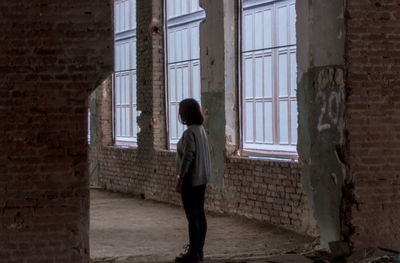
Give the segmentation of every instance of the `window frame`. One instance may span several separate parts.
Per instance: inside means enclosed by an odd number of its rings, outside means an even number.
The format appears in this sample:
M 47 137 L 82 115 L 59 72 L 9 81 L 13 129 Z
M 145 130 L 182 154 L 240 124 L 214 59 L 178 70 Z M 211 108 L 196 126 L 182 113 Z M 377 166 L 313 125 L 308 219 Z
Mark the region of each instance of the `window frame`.
M 136 0 L 114 0 L 114 10 L 117 10 L 117 4 L 121 4 L 123 2 L 128 2 L 128 11 L 124 10 L 128 16 L 128 22 L 125 30 L 120 30 L 121 21 L 114 17 L 114 45 L 115 49 L 114 62 L 114 72 L 112 75 L 112 117 L 113 123 L 112 127 L 113 137 L 113 144 L 117 146 L 126 146 L 137 147 L 137 135 L 139 132 L 139 127 L 137 123 L 138 112 L 137 110 L 137 60 L 136 56 L 137 38 L 137 27 L 136 16 L 129 15 L 133 12 L 136 12 Z M 117 105 L 116 85 L 117 81 L 116 80 L 118 75 L 124 75 L 128 76 L 129 95 L 128 104 L 122 105 L 121 103 Z M 118 115 L 117 112 L 117 108 L 128 108 L 130 117 L 129 126 L 129 136 L 118 136 L 118 129 L 117 125 L 123 123 L 123 121 L 118 122 L 117 119 Z M 128 68 L 121 70 L 116 63 L 117 57 L 117 45 L 128 44 Z M 135 126 L 137 131 L 135 134 Z M 134 111 L 137 114 L 134 116 Z
M 240 155 L 245 156 L 262 156 L 294 159 L 298 159 L 297 146 L 297 140 L 295 145 L 291 142 L 291 131 L 288 131 L 288 143 L 289 147 L 283 146 L 276 144 L 277 140 L 276 137 L 279 124 L 275 118 L 281 114 L 275 109 L 278 105 L 279 95 L 273 94 L 271 98 L 274 102 L 272 102 L 273 112 L 272 117 L 274 122 L 272 126 L 274 131 L 273 140 L 273 144 L 267 145 L 264 143 L 260 143 L 260 147 L 254 147 L 255 143 L 252 144 L 246 143 L 245 108 L 245 84 L 244 67 L 246 51 L 244 51 L 244 23 L 245 9 L 253 8 L 262 10 L 267 5 L 276 5 L 283 2 L 290 6 L 295 4 L 296 0 L 292 1 L 276 0 L 266 0 L 261 2 L 258 0 L 247 0 L 247 5 L 245 8 L 243 2 L 246 0 L 238 0 L 238 72 L 238 83 L 240 88 L 238 89 L 239 103 L 239 135 L 240 141 L 239 143 Z M 268 52 L 272 52 L 271 59 L 271 64 L 275 51 L 275 68 L 272 67 L 272 81 L 276 81 L 280 77 L 276 75 L 279 56 L 279 49 L 274 47 L 273 45 Z M 287 95 L 287 103 L 290 104 L 293 100 L 297 102 L 297 59 L 295 60 L 296 68 L 294 94 Z M 290 57 L 292 53 L 297 53 L 297 43 L 290 45 L 290 39 L 288 39 L 287 49 L 281 51 Z M 265 57 L 265 50 L 259 54 L 255 54 L 254 49 L 247 52 L 253 57 L 260 56 L 263 60 Z M 271 89 L 273 93 L 279 92 L 279 87 L 274 83 Z M 288 110 L 288 124 L 292 125 L 291 116 L 293 112 Z M 291 62 L 286 64 L 288 76 L 290 73 Z M 273 20 L 273 24 L 272 31 L 278 27 L 277 21 Z M 271 36 L 271 41 L 278 36 L 275 31 Z M 297 132 L 298 124 L 298 117 L 295 132 Z M 288 77 L 288 84 L 292 85 L 293 81 L 290 82 Z M 251 74 L 255 74 L 253 66 Z M 288 15 L 288 29 L 290 27 Z M 253 133 L 255 133 L 254 124 L 253 125 Z M 252 101 L 256 100 L 254 95 Z M 255 108 L 255 104 L 251 107 Z M 298 115 L 297 106 L 296 113 Z M 255 117 L 253 113 L 253 121 Z M 277 7 L 272 7 L 277 10 Z M 256 137 L 254 135 L 254 142 Z M 264 76 L 262 81 L 264 82 Z M 289 30 L 288 35 L 290 36 Z
M 165 57 L 165 86 L 166 112 L 167 144 L 168 150 L 175 150 L 180 136 L 180 132 L 184 132 L 185 128 L 183 124 L 179 123 L 178 119 L 175 120 L 177 136 L 176 138 L 172 138 L 172 115 L 171 104 L 176 105 L 176 115 L 178 110 L 179 98 L 177 91 L 175 91 L 175 100 L 172 102 L 171 93 L 171 82 L 172 80 L 170 72 L 170 67 L 183 68 L 187 68 L 189 72 L 187 82 L 189 83 L 188 92 L 188 96 L 181 95 L 182 99 L 189 97 L 195 98 L 193 82 L 193 78 L 195 77 L 195 69 L 198 65 L 199 77 L 199 83 L 198 92 L 199 97 L 198 102 L 201 103 L 201 94 L 200 55 L 200 23 L 205 17 L 205 12 L 201 7 L 195 8 L 191 5 L 199 1 L 195 0 L 188 1 L 189 13 L 185 12 L 185 14 L 169 16 L 168 12 L 170 0 L 164 0 L 164 46 L 165 49 L 164 53 Z M 199 50 L 198 57 L 192 58 L 194 55 L 192 51 L 192 45 L 188 45 L 188 56 L 186 60 L 182 60 L 170 62 L 169 45 L 169 32 L 171 27 L 175 32 L 185 28 L 188 30 L 188 41 L 190 38 L 190 31 L 194 28 L 196 23 L 198 24 L 199 31 Z

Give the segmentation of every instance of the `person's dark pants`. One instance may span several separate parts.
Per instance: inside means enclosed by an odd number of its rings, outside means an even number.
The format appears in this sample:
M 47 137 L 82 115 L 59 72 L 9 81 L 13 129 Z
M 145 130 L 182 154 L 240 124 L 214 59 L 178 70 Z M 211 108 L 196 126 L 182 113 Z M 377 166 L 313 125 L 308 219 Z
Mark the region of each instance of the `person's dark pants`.
M 194 186 L 191 185 L 190 178 L 189 176 L 185 176 L 183 180 L 181 198 L 182 196 L 182 201 L 188 222 L 189 236 L 190 244 L 190 248 L 189 252 L 197 255 L 198 256 L 202 255 L 207 229 L 207 223 L 205 214 L 204 209 L 205 193 L 206 185 Z

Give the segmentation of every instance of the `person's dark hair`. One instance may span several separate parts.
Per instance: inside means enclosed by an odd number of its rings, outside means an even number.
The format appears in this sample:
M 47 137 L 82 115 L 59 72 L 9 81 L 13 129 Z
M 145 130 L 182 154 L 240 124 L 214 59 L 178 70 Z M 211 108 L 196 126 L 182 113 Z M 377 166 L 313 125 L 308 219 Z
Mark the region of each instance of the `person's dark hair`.
M 204 117 L 201 108 L 199 104 L 195 99 L 190 98 L 182 100 L 179 104 L 179 116 L 182 123 L 189 126 L 194 124 L 199 125 L 203 124 L 204 120 Z

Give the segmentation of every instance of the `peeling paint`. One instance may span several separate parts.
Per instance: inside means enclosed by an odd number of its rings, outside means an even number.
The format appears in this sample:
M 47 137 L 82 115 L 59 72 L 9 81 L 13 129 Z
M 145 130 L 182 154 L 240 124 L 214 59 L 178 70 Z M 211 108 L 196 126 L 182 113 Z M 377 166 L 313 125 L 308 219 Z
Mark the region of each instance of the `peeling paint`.
M 321 234 L 321 243 L 322 247 L 328 247 L 328 242 L 339 240 L 341 236 L 340 218 L 340 210 L 342 195 L 342 188 L 345 176 L 345 168 L 343 162 L 338 154 L 338 149 L 342 148 L 344 143 L 344 130 L 343 126 L 344 118 L 344 106 L 345 104 L 343 70 L 343 66 L 328 66 L 315 68 L 304 74 L 299 84 L 298 98 L 299 102 L 299 137 L 298 150 L 302 167 L 301 171 L 305 190 L 309 198 L 311 212 L 318 223 L 318 227 Z
M 211 182 L 215 184 L 219 190 L 222 189 L 222 181 L 224 173 L 225 147 L 225 120 L 225 111 L 224 100 L 225 96 L 224 92 L 205 92 L 201 94 L 203 110 L 207 113 L 206 117 L 206 121 L 204 125 L 208 135 L 208 139 L 210 147 L 212 173 L 211 176 Z

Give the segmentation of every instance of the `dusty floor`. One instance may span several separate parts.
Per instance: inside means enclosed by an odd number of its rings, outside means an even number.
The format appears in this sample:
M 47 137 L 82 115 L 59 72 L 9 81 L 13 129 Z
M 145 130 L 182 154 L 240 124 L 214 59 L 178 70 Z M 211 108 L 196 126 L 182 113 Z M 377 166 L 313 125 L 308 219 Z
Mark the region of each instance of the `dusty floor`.
M 184 213 L 182 208 L 146 200 L 138 199 L 128 195 L 113 193 L 92 189 L 91 193 L 90 222 L 90 248 L 91 258 L 96 262 L 173 262 L 175 256 L 183 251 L 182 247 L 188 242 L 187 225 Z M 221 261 L 252 259 L 262 259 L 272 255 L 299 253 L 310 250 L 312 239 L 272 226 L 241 218 L 207 214 L 208 230 L 205 249 L 205 261 Z

